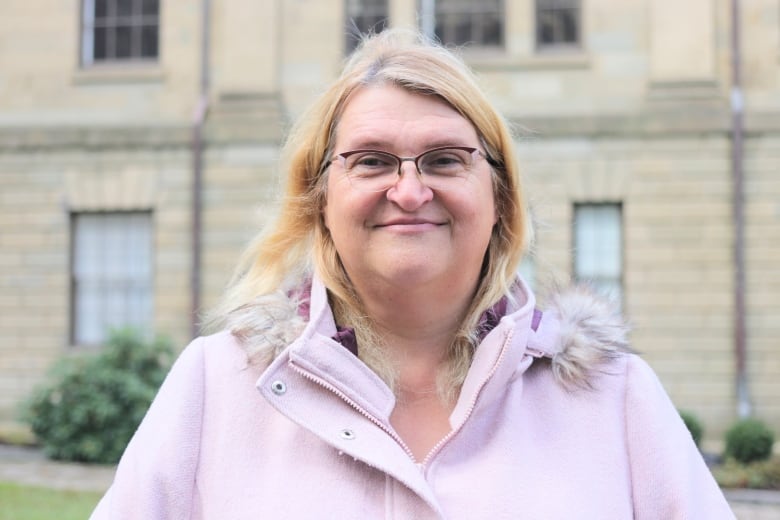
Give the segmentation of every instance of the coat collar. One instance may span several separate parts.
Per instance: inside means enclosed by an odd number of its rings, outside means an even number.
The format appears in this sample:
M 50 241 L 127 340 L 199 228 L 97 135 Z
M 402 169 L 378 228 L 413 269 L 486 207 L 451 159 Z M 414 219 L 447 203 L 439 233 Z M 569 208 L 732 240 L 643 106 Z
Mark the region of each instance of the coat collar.
M 513 288 L 508 312 L 483 340 L 476 352 L 472 367 L 461 391 L 471 396 L 482 387 L 487 376 L 501 376 L 504 371 L 524 371 L 534 359 L 549 358 L 556 381 L 568 389 L 590 387 L 595 373 L 601 370 L 601 366 L 628 350 L 628 328 L 615 305 L 598 296 L 585 285 L 553 290 L 541 317 L 534 313 L 535 301 L 533 294 L 523 280 L 519 278 Z M 376 382 L 380 380 L 347 350 L 332 339 L 338 332 L 328 301 L 326 288 L 315 275 L 308 296 L 300 291 L 272 293 L 238 309 L 228 316 L 228 327 L 244 346 L 251 362 L 269 363 L 291 344 L 300 345 L 303 340 L 315 338 L 317 344 L 329 345 L 320 352 L 314 352 L 312 345 L 295 347 L 296 355 L 311 356 L 323 368 L 332 368 L 331 362 L 322 357 L 336 347 L 341 351 L 333 359 L 350 359 L 350 366 L 357 362 L 360 373 L 368 372 L 375 379 L 370 386 L 387 388 Z M 387 395 L 383 389 L 376 398 L 384 399 Z M 300 310 L 308 305 L 308 313 L 302 316 Z
M 395 405 L 395 397 L 387 385 L 347 349 L 333 339 L 338 331 L 327 297 L 327 290 L 318 278 L 313 278 L 309 300 L 309 323 L 301 336 L 288 350 L 289 362 L 320 380 L 355 403 L 378 419 L 389 423 L 389 417 Z M 451 425 L 455 427 L 464 420 L 479 403 L 488 402 L 501 395 L 509 381 L 529 366 L 533 359 L 526 349 L 532 334 L 532 326 L 535 316 L 535 298 L 525 282 L 518 278 L 509 299 L 508 311 L 484 338 L 476 350 L 471 366 L 450 419 Z M 543 316 L 538 323 L 540 329 L 545 320 Z

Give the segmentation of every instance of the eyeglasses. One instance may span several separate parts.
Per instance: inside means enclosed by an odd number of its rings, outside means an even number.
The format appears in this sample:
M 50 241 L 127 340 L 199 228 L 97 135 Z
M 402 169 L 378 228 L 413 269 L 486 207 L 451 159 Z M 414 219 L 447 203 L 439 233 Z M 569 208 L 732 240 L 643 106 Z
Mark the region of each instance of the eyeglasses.
M 340 162 L 353 187 L 358 190 L 369 192 L 379 192 L 387 190 L 396 184 L 401 175 L 402 162 L 413 161 L 423 183 L 430 188 L 436 190 L 445 190 L 457 187 L 468 175 L 478 157 L 484 157 L 491 165 L 495 166 L 495 162 L 478 149 L 470 147 L 441 147 L 426 151 L 415 157 L 400 157 L 388 152 L 373 150 L 357 150 L 345 152 L 337 155 L 326 163 L 323 169 L 328 168 L 336 159 Z

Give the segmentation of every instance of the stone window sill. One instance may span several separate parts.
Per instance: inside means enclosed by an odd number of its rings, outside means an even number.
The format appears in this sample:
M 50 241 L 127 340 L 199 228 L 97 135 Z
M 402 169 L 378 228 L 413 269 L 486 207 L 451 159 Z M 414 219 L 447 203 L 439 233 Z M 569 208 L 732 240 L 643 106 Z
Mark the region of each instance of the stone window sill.
M 469 65 L 478 71 L 508 71 L 531 70 L 557 70 L 586 69 L 591 67 L 591 57 L 586 53 L 580 50 L 571 50 L 566 52 L 540 52 L 528 55 L 517 55 L 494 52 L 482 52 L 472 51 L 463 54 L 464 58 Z
M 164 81 L 165 74 L 161 66 L 157 63 L 117 63 L 92 65 L 75 70 L 72 76 L 72 82 L 77 85 L 90 84 L 107 84 L 120 83 L 124 84 L 133 83 L 160 83 Z

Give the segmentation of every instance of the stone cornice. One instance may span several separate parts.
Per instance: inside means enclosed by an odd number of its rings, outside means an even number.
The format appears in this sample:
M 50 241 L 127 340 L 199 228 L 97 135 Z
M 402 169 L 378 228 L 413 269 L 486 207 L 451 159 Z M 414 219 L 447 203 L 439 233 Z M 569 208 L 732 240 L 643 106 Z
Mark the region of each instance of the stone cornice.
M 0 152 L 51 149 L 105 150 L 112 149 L 157 149 L 190 147 L 192 140 L 193 127 L 188 125 L 159 127 L 134 125 L 130 126 L 26 126 L 0 126 Z M 205 142 L 214 146 L 226 143 L 277 143 L 281 141 L 285 126 L 277 120 L 253 120 L 225 121 L 221 119 L 215 119 L 206 123 L 204 131 Z
M 731 117 L 726 107 L 707 110 L 678 112 L 662 110 L 633 114 L 544 117 L 546 116 L 516 116 L 508 118 L 522 138 L 527 137 L 540 139 L 572 137 L 607 138 L 661 138 L 689 136 L 727 136 L 731 130 Z M 190 147 L 192 140 L 192 127 L 187 125 L 171 126 L 135 126 L 32 126 L 0 127 L 0 152 L 7 152 L 54 149 L 104 150 L 117 149 L 157 149 Z M 228 117 L 215 113 L 207 122 L 204 133 L 206 145 L 217 146 L 224 144 L 277 144 L 281 142 L 286 127 L 282 117 Z M 748 138 L 768 134 L 780 134 L 780 113 L 746 113 L 745 120 L 745 133 Z
M 538 139 L 571 137 L 646 138 L 658 138 L 712 135 L 728 135 L 731 131 L 731 115 L 727 108 L 718 108 L 692 111 L 688 110 L 672 111 L 667 109 L 651 110 L 634 114 L 546 117 L 542 116 L 511 116 L 510 121 L 519 132 L 521 137 L 529 137 Z M 748 137 L 766 134 L 780 134 L 780 113 L 761 112 L 763 113 L 746 113 L 744 121 L 744 131 Z
M 90 150 L 94 149 L 173 148 L 188 146 L 191 140 L 191 128 L 184 126 L 123 126 L 96 126 L 32 126 L 0 127 L 0 150 L 11 151 L 18 151 L 48 149 L 75 149 Z

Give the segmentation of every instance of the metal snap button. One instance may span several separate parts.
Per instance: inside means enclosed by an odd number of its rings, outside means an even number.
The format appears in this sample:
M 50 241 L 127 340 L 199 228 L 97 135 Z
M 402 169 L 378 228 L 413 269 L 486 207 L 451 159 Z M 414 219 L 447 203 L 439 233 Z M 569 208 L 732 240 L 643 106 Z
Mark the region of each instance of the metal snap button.
M 279 380 L 275 380 L 271 385 L 272 392 L 277 395 L 282 395 L 286 392 L 287 388 L 285 383 Z
M 346 440 L 354 440 L 356 436 L 353 430 L 349 429 L 343 429 L 340 433 L 341 438 L 342 438 Z

